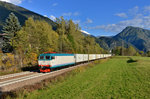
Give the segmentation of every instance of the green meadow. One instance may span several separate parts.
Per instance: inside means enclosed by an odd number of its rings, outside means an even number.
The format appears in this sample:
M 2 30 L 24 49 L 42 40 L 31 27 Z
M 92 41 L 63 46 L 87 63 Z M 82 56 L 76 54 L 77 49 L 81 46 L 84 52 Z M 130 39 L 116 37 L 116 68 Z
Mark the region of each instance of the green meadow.
M 112 58 L 105 62 L 103 62 L 92 67 L 84 70 L 82 70 L 82 72 L 77 73 L 74 75 L 68 77 L 62 81 L 59 81 L 48 86 L 42 89 L 33 91 L 30 93 L 20 94 L 18 98 L 39 99 L 150 99 L 150 58 L 148 57 L 125 57 L 117 56 Z

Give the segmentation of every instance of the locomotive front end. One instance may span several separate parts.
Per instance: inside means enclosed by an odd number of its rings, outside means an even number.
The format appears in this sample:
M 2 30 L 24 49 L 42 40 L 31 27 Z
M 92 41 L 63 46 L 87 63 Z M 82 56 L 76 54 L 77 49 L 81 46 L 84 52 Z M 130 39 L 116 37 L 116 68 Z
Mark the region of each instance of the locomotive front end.
M 50 55 L 46 54 L 41 54 L 39 57 L 38 61 L 38 65 L 40 70 L 40 72 L 50 72 L 51 70 L 50 71 L 51 64 Z

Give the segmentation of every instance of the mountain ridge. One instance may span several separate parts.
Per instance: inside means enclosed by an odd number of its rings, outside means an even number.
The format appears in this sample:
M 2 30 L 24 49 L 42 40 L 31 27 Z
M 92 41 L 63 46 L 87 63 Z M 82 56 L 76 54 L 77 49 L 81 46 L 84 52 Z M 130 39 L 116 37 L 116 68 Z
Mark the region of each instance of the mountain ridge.
M 98 38 L 97 43 L 98 41 L 100 45 L 102 46 L 101 47 L 108 50 L 108 49 L 112 49 L 117 46 L 122 46 L 122 42 L 124 47 L 133 46 L 137 49 L 141 51 L 144 51 L 145 52 L 150 50 L 150 30 L 145 29 L 137 27 L 129 26 L 126 27 L 126 28 L 121 31 L 121 32 L 116 35 L 112 37 L 102 37 Z M 106 49 L 102 44 L 100 44 L 101 43 L 105 43 L 105 46 L 108 46 Z
M 51 24 L 54 30 L 56 27 L 56 23 L 54 22 L 50 19 L 39 14 L 24 8 L 10 3 L 2 1 L 0 1 L 0 16 L 1 14 L 0 21 L 0 32 L 1 34 L 2 27 L 4 24 L 6 19 L 11 12 L 13 12 L 18 18 L 21 25 L 24 25 L 25 20 L 26 20 L 30 17 L 34 18 L 36 20 L 43 20 L 50 24 L 50 26 Z

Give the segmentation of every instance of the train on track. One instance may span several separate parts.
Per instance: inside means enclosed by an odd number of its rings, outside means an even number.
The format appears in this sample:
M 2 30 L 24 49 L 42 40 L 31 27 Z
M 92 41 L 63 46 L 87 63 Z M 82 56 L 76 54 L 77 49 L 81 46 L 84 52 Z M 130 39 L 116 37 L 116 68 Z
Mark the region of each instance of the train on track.
M 38 59 L 38 63 L 40 70 L 40 72 L 49 72 L 54 68 L 62 67 L 65 66 L 74 65 L 76 64 L 90 61 L 103 58 L 111 57 L 111 54 L 75 54 L 63 53 L 59 53 L 45 52 L 47 53 L 40 54 Z

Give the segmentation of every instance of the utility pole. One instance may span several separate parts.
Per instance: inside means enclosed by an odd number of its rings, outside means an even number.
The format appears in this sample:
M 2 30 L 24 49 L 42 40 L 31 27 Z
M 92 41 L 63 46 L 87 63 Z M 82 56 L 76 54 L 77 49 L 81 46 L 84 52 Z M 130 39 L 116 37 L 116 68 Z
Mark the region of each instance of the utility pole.
M 122 41 L 122 55 L 123 57 L 124 53 L 123 46 L 124 48 L 123 40 Z
M 114 44 L 114 49 L 113 54 L 117 53 L 116 52 L 117 45 L 115 41 Z
M 60 47 L 59 52 L 62 53 L 63 51 L 63 39 L 62 34 L 60 34 L 59 39 L 59 45 Z
M 88 64 L 89 62 L 89 43 L 88 45 Z

